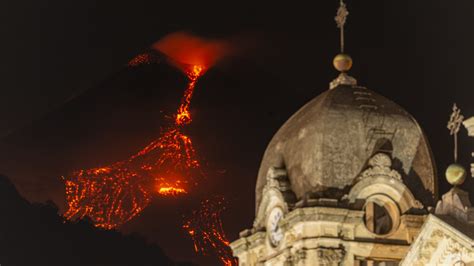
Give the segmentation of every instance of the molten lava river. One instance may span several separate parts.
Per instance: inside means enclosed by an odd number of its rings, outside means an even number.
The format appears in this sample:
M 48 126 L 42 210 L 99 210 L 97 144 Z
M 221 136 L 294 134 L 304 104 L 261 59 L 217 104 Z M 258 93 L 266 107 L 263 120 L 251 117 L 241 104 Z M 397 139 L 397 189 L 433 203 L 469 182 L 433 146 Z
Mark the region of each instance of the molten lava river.
M 191 114 L 189 109 L 196 83 L 208 68 L 202 65 L 193 65 L 184 71 L 189 79 L 188 84 L 172 122 L 168 127 L 162 129 L 160 137 L 129 158 L 109 165 L 91 169 L 75 171 L 69 177 L 64 177 L 66 197 L 68 208 L 64 216 L 67 220 L 76 220 L 88 216 L 95 226 L 106 229 L 115 229 L 141 213 L 151 201 L 153 195 L 168 196 L 175 196 L 187 194 L 190 188 L 196 184 L 202 173 L 191 138 L 183 132 L 183 128 L 192 122 Z M 224 209 L 224 200 L 221 196 L 203 200 L 199 209 L 194 211 L 184 222 L 183 228 L 194 242 L 195 251 L 204 255 L 208 254 L 209 250 L 215 253 L 223 264 L 228 266 L 236 265 L 236 261 L 231 254 L 228 241 L 223 229 L 220 215 Z M 130 67 L 153 63 L 154 57 L 150 54 L 140 54 L 129 63 Z

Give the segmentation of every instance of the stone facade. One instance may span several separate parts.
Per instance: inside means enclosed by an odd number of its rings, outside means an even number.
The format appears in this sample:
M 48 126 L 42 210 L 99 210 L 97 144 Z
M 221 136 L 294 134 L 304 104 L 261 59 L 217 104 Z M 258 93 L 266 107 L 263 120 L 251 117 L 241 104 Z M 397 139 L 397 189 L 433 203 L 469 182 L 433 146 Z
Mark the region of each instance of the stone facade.
M 314 99 L 289 119 L 276 134 L 267 148 L 259 171 L 256 189 L 256 216 L 252 228 L 242 231 L 239 238 L 230 245 L 241 266 L 368 265 L 474 265 L 474 209 L 469 201 L 469 194 L 454 186 L 438 203 L 436 171 L 428 141 L 415 120 L 396 104 L 371 91 L 350 83 L 342 83 Z M 474 117 L 463 122 L 470 136 L 474 136 Z M 471 170 L 474 178 L 474 163 Z
M 468 193 L 454 186 L 447 194 L 443 195 L 442 200 L 438 202 L 434 215 L 429 216 L 414 244 L 413 244 L 401 265 L 474 265 L 474 209 L 469 200 Z
M 267 184 L 263 191 L 263 197 L 252 229 L 242 232 L 240 239 L 230 244 L 241 265 L 364 265 L 363 263 L 384 262 L 388 265 L 396 265 L 403 258 L 419 231 L 426 217 L 423 206 L 411 193 L 401 180 L 400 175 L 392 169 L 390 157 L 384 154 L 377 154 L 372 157 L 366 170 L 361 173 L 355 184 L 343 200 L 325 199 L 308 199 L 296 202 L 294 196 L 289 189 L 290 185 L 284 169 L 270 169 L 267 175 Z M 374 201 L 385 209 L 390 220 L 391 228 L 386 232 L 376 232 L 368 226 L 368 217 L 375 215 L 368 210 L 368 203 Z M 278 244 L 272 243 L 271 236 L 275 231 L 267 230 L 270 213 L 276 208 L 283 210 L 284 216 L 278 221 L 279 229 L 283 236 Z
M 474 224 L 459 228 L 456 227 L 456 222 L 450 217 L 438 217 L 434 215 L 430 215 L 417 239 L 410 249 L 406 257 L 400 265 L 407 266 L 442 265 L 457 265 L 461 266 L 466 265 L 474 265 L 474 242 L 472 237 Z M 467 232 L 462 229 L 472 231 Z

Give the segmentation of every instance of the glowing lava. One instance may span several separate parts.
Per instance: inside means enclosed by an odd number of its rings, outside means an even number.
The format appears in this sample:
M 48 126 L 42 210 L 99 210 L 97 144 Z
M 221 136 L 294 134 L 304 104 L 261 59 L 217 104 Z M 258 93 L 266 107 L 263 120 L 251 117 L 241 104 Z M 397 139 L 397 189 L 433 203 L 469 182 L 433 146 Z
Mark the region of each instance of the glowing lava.
M 127 64 L 131 67 L 160 63 L 165 60 L 187 74 L 189 82 L 173 120 L 169 126 L 162 129 L 160 137 L 129 158 L 106 166 L 74 172 L 71 176 L 64 178 L 68 210 L 64 215 L 66 219 L 73 220 L 88 216 L 95 226 L 107 229 L 113 229 L 125 223 L 143 211 L 151 201 L 153 196 L 172 197 L 189 193 L 190 187 L 196 185 L 199 178 L 203 176 L 191 138 L 183 132 L 183 128 L 192 122 L 190 106 L 197 81 L 207 69 L 223 58 L 236 52 L 230 41 L 208 40 L 182 32 L 177 32 L 167 36 L 153 45 L 151 51 L 138 55 Z M 220 215 L 224 209 L 224 200 L 220 197 L 202 201 L 200 209 L 193 212 L 191 218 L 185 221 L 183 227 L 194 241 L 195 252 L 207 254 L 209 250 L 214 250 L 221 262 L 227 266 L 237 265 L 236 259 L 232 257 L 228 241 L 224 232 Z
M 156 62 L 156 60 L 151 53 L 142 53 L 144 54 L 140 54 L 131 60 L 128 64 L 128 66 L 133 67 L 134 67 L 146 64 L 151 64 Z
M 165 196 L 176 196 L 180 194 L 183 194 L 187 193 L 185 189 L 177 187 L 171 186 L 162 186 L 158 188 L 158 193 Z
M 209 254 L 209 250 L 213 250 L 224 265 L 229 266 L 237 265 L 237 260 L 232 255 L 229 245 L 230 243 L 227 238 L 223 229 L 221 217 L 221 213 L 225 210 L 225 202 L 223 197 L 213 197 L 215 198 L 203 200 L 201 203 L 200 209 L 193 211 L 192 215 L 184 223 L 183 227 L 193 240 L 194 244 L 194 248 L 196 252 L 205 255 Z
M 103 167 L 76 171 L 69 177 L 65 177 L 66 197 L 68 209 L 64 216 L 70 220 L 88 216 L 96 226 L 108 229 L 116 228 L 136 216 L 150 203 L 152 195 L 175 196 L 188 193 L 189 185 L 197 182 L 196 177 L 201 177 L 200 164 L 196 157 L 191 138 L 182 132 L 182 128 L 192 122 L 189 108 L 197 80 L 205 72 L 205 66 L 193 65 L 186 72 L 189 82 L 173 122 L 171 126 L 162 131 L 160 138 L 154 141 L 128 159 Z M 131 61 L 130 65 L 137 65 L 157 60 L 151 55 L 147 56 L 141 55 Z

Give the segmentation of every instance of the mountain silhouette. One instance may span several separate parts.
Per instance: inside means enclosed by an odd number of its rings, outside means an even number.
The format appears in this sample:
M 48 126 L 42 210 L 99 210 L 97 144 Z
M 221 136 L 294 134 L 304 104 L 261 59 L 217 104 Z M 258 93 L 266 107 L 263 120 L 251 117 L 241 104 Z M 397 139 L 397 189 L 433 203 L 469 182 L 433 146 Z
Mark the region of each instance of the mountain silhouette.
M 67 222 L 57 214 L 58 208 L 50 201 L 45 204 L 31 204 L 22 198 L 14 186 L 7 177 L 0 175 L 0 210 L 2 214 L 0 221 L 0 261 L 2 265 L 143 265 L 190 265 L 177 263 L 168 258 L 157 244 L 151 244 L 137 235 L 125 236 L 116 231 L 107 231 L 93 227 L 86 219 L 75 223 Z

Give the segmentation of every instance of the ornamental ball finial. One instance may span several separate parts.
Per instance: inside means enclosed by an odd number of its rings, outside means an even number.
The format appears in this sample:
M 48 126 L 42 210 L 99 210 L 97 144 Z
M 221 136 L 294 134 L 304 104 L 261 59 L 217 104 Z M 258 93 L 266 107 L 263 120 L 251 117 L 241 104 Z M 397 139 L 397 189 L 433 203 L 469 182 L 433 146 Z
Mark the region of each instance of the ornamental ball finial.
M 349 55 L 342 53 L 337 55 L 336 56 L 333 61 L 333 64 L 336 69 L 341 72 L 346 72 L 350 70 L 353 62 L 351 57 Z
M 449 183 L 454 186 L 461 185 L 465 181 L 466 175 L 466 171 L 463 166 L 459 164 L 454 163 L 450 165 L 449 165 L 445 172 L 446 178 L 448 182 Z

